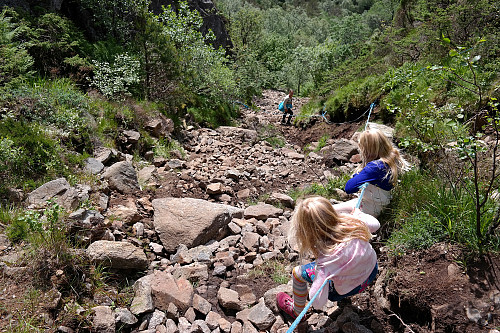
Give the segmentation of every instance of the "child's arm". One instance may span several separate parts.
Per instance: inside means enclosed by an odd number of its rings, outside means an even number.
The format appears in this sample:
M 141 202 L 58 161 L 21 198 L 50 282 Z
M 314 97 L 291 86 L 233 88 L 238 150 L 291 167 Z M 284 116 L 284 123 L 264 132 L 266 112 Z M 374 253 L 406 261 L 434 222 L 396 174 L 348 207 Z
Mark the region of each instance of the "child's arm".
M 385 190 L 393 189 L 389 182 L 388 177 L 386 177 L 387 171 L 385 167 L 381 167 L 378 163 L 372 161 L 367 164 L 361 171 L 346 182 L 345 188 L 345 192 L 350 194 L 357 192 L 362 184 L 367 183 L 371 183 Z M 385 177 L 388 181 L 383 181 Z M 383 166 L 383 162 L 381 162 Z
M 375 233 L 380 227 L 380 223 L 377 218 L 376 218 L 369 214 L 363 213 L 359 208 L 355 208 L 352 214 L 355 217 L 362 221 L 367 225 L 370 232 L 371 233 Z

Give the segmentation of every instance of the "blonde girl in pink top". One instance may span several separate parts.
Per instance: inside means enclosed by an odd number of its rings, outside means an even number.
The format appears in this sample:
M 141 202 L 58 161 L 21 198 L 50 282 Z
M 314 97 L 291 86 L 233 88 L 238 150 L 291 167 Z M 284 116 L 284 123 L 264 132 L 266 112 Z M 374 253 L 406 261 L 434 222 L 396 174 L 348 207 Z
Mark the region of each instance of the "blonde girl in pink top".
M 307 283 L 313 283 L 309 292 L 310 299 L 316 293 L 326 279 L 330 280 L 319 293 L 312 305 L 316 308 L 321 308 L 326 304 L 327 300 L 336 301 L 361 292 L 375 279 L 378 269 L 376 254 L 369 242 L 374 232 L 380 227 L 378 220 L 373 216 L 363 213 L 359 209 L 355 209 L 351 214 L 341 214 L 337 213 L 330 202 L 322 197 L 313 197 L 302 200 L 298 205 L 292 220 L 292 227 L 289 237 L 295 239 L 300 255 L 313 254 L 317 261 L 304 265 L 295 267 L 292 272 L 293 288 L 293 299 L 285 293 L 277 293 L 277 305 L 286 313 L 294 318 L 301 312 L 305 305 L 307 296 Z

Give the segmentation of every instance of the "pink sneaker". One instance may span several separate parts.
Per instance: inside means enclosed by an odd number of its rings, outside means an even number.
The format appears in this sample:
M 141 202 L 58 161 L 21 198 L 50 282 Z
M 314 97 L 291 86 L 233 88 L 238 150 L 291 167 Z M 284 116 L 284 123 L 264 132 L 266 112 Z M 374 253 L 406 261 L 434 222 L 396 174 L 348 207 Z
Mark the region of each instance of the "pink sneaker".
M 297 316 L 294 312 L 293 308 L 294 306 L 293 299 L 287 294 L 283 292 L 280 292 L 276 295 L 278 307 L 293 318 L 295 319 Z

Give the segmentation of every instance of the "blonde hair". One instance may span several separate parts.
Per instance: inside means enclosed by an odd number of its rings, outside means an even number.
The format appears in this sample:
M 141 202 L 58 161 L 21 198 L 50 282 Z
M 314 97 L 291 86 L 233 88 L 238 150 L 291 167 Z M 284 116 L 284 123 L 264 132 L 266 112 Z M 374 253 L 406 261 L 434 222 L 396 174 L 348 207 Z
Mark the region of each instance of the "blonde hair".
M 388 173 L 386 177 L 390 175 L 389 181 L 393 186 L 397 181 L 399 174 L 408 167 L 408 163 L 400 156 L 398 149 L 394 148 L 389 140 L 382 131 L 375 129 L 362 132 L 359 138 L 359 146 L 362 159 L 362 163 L 358 169 L 358 172 L 365 167 L 367 163 L 377 159 L 379 159 L 387 165 L 390 169 L 390 173 Z
M 299 202 L 292 219 L 292 228 L 289 237 L 294 238 L 297 243 L 300 255 L 311 253 L 316 257 L 322 254 L 326 254 L 334 250 L 337 245 L 357 238 L 362 240 L 369 241 L 372 236 L 366 224 L 357 219 L 345 214 L 338 214 L 327 199 L 319 197 L 309 197 Z

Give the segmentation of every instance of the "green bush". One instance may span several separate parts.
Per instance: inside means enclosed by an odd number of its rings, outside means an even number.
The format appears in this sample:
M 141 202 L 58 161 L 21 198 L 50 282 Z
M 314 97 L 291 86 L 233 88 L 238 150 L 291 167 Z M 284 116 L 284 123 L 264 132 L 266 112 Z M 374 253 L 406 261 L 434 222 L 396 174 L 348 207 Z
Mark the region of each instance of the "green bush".
M 29 36 L 30 40 L 29 54 L 34 58 L 36 67 L 42 76 L 54 77 L 75 76 L 82 78 L 89 70 L 90 66 L 85 59 L 89 49 L 89 44 L 85 39 L 82 31 L 78 30 L 70 20 L 54 13 L 48 13 L 33 19 L 32 26 Z M 80 61 L 75 62 L 76 56 L 80 56 Z
M 10 156 L 15 156 L 15 158 L 1 163 L 0 174 L 3 178 L 2 186 L 18 186 L 22 185 L 29 180 L 42 180 L 47 177 L 53 177 L 68 174 L 69 170 L 63 159 L 63 152 L 57 140 L 51 137 L 47 131 L 38 125 L 33 123 L 28 123 L 24 121 L 15 121 L 11 119 L 0 120 L 0 137 L 5 138 L 1 141 L 5 143 L 7 137 L 11 141 L 16 148 L 14 155 L 11 149 Z
M 115 55 L 112 63 L 105 62 L 93 61 L 95 69 L 92 81 L 92 85 L 101 91 L 103 95 L 109 98 L 123 97 L 125 95 L 131 95 L 133 90 L 139 91 L 137 86 L 141 80 L 140 73 L 140 62 L 132 56 L 127 53 Z
M 32 74 L 31 70 L 34 63 L 33 59 L 28 53 L 26 43 L 18 40 L 19 36 L 22 35 L 23 31 L 26 27 L 24 23 L 16 23 L 12 22 L 12 15 L 16 15 L 15 12 L 7 7 L 5 7 L 0 13 L 0 86 L 7 85 L 5 84 L 14 85 L 27 78 L 30 78 Z
M 429 248 L 434 244 L 445 239 L 445 232 L 443 227 L 438 220 L 434 220 L 428 211 L 421 211 L 404 220 L 400 220 L 401 226 L 392 233 L 388 241 L 388 247 L 393 255 L 401 255 L 410 250 L 416 249 L 416 250 Z
M 200 96 L 198 96 L 193 99 L 193 103 L 187 109 L 187 113 L 191 115 L 196 123 L 203 124 L 214 128 L 223 125 L 229 125 L 232 123 L 232 119 L 236 118 L 239 109 L 234 105 L 226 101 Z
M 388 224 L 392 231 L 388 240 L 389 246 L 397 252 L 400 252 L 411 249 L 428 247 L 436 242 L 444 240 L 461 244 L 473 251 L 479 251 L 480 241 L 476 232 L 476 219 L 474 197 L 464 188 L 450 188 L 444 181 L 418 171 L 413 170 L 402 175 L 401 180 L 394 190 L 392 202 L 388 208 Z M 482 221 L 481 226 L 483 235 L 493 221 L 495 206 L 490 200 L 483 209 Z M 484 245 L 491 249 L 498 249 L 498 245 L 493 241 Z

